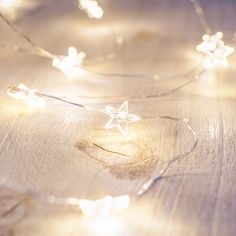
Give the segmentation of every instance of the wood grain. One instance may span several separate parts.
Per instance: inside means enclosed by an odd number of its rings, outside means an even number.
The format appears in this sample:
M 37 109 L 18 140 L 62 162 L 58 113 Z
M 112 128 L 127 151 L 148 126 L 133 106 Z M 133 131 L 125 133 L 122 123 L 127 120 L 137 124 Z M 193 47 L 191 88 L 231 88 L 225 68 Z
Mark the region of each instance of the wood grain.
M 135 79 L 137 78 L 108 77 L 88 74 L 75 81 L 67 79 L 63 74 L 53 68 L 49 60 L 34 56 L 1 50 L 0 57 L 0 111 L 0 170 L 1 176 L 38 191 L 49 193 L 59 196 L 74 196 L 94 199 L 106 195 L 134 194 L 140 186 L 174 154 L 184 152 L 193 141 L 182 125 L 160 120 L 146 120 L 130 125 L 131 138 L 127 140 L 122 139 L 116 130 L 106 131 L 102 128 L 107 123 L 107 117 L 68 106 L 57 104 L 48 105 L 43 109 L 33 110 L 7 96 L 5 91 L 9 85 L 22 82 L 27 85 L 55 95 L 76 97 L 80 95 L 102 96 L 106 95 L 132 95 L 151 94 L 173 88 L 185 79 L 181 77 L 167 82 L 154 83 L 151 78 Z M 26 214 L 21 220 L 22 208 L 18 209 L 9 224 L 0 224 L 0 235 L 29 236 L 79 236 L 99 235 L 146 236 L 236 236 L 236 184 L 235 138 L 236 132 L 235 91 L 235 54 L 230 57 L 230 68 L 217 72 L 217 77 L 212 79 L 208 76 L 170 96 L 144 102 L 130 102 L 130 112 L 139 115 L 166 115 L 189 118 L 198 133 L 200 141 L 193 155 L 174 164 L 168 172 L 167 176 L 157 183 L 149 193 L 139 200 L 134 197 L 130 208 L 117 214 L 112 221 L 98 224 L 82 216 L 77 209 L 66 206 L 46 205 L 33 200 L 22 201 Z M 77 10 L 72 0 L 68 1 L 58 1 L 27 13 L 15 24 L 40 45 L 51 52 L 65 54 L 68 47 L 72 45 L 86 52 L 91 60 L 111 52 L 117 53 L 114 59 L 90 65 L 90 70 L 111 73 L 155 74 L 162 78 L 182 74 L 199 65 L 202 59 L 195 51 L 195 47 L 200 40 L 203 32 L 189 1 L 139 0 L 101 1 L 106 15 L 101 21 L 89 20 L 84 13 Z M 207 19 L 214 30 L 221 30 L 225 33 L 226 41 L 230 41 L 236 28 L 235 12 L 236 6 L 234 1 L 211 0 L 204 3 Z M 0 210 L 4 211 L 15 204 L 16 199 L 22 200 L 23 196 L 19 196 L 10 190 L 0 189 Z M 13 33 L 1 22 L 1 41 L 28 47 L 26 43 Z M 92 142 L 114 150 L 134 155 L 133 159 L 112 155 L 91 146 Z M 115 35 L 124 35 L 125 45 L 119 48 L 114 45 Z M 107 168 L 85 155 L 85 150 L 113 168 Z M 83 101 L 101 107 L 105 105 L 104 101 Z M 135 166 L 118 166 L 131 161 Z M 10 198 L 8 205 L 2 199 L 6 195 Z M 114 101 L 114 107 L 123 101 Z

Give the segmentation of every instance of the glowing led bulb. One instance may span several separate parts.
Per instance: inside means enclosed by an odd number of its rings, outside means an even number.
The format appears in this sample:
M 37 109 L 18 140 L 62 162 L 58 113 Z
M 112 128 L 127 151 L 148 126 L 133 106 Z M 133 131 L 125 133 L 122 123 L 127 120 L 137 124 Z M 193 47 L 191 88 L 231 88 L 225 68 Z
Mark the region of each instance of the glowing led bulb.
M 15 4 L 16 0 L 1 0 L 0 3 L 2 7 L 11 8 L 9 7 L 14 7 L 14 2 Z
M 97 1 L 91 0 L 79 0 L 79 4 L 80 8 L 86 12 L 87 12 L 87 13 L 90 18 L 94 18 L 99 19 L 103 16 L 103 9 L 98 5 Z
M 219 65 L 226 67 L 228 66 L 228 64 L 227 57 L 234 52 L 234 48 L 225 45 L 223 39 L 223 33 L 221 32 L 217 32 L 216 34 L 211 36 L 207 34 L 203 36 L 203 42 L 201 43 L 196 47 L 197 51 L 201 52 L 206 54 L 205 61 L 205 68 L 208 69 L 213 67 Z
M 121 196 L 113 197 L 111 196 L 107 196 L 105 197 L 94 201 L 90 200 L 84 200 L 86 199 L 79 200 L 79 206 L 82 212 L 86 215 L 90 217 L 105 217 L 109 216 L 112 212 L 117 210 L 122 209 L 128 208 L 130 201 L 130 197 L 127 195 L 123 195 Z
M 118 128 L 123 135 L 127 135 L 128 133 L 128 123 L 135 122 L 137 122 L 141 118 L 135 115 L 131 114 L 128 113 L 128 102 L 126 101 L 117 109 L 110 106 L 106 106 L 106 111 L 105 113 L 110 116 L 110 120 L 108 122 L 105 127 L 107 129 L 114 128 L 114 127 Z
M 68 50 L 68 56 L 56 57 L 53 60 L 52 65 L 56 68 L 60 70 L 66 75 L 70 78 L 75 78 L 82 74 L 84 70 L 81 67 L 81 66 L 83 62 L 86 57 L 86 55 L 84 52 L 80 52 L 78 53 L 76 49 L 74 47 L 70 47 Z
M 22 1 L 20 0 L 0 0 L 0 11 L 7 15 L 8 18 L 15 19 L 16 17 L 16 12 L 17 8 L 21 7 L 22 3 Z
M 22 5 L 22 0 L 0 0 L 0 8 L 4 11 L 5 9 L 7 13 L 8 9 L 10 11 L 14 10 Z
M 7 94 L 13 98 L 15 99 L 24 101 L 27 105 L 34 107 L 43 107 L 45 104 L 45 100 L 42 98 L 35 96 L 35 92 L 37 92 L 37 90 L 35 89 L 29 89 L 28 87 L 21 83 L 16 87 L 9 87 L 7 91 Z

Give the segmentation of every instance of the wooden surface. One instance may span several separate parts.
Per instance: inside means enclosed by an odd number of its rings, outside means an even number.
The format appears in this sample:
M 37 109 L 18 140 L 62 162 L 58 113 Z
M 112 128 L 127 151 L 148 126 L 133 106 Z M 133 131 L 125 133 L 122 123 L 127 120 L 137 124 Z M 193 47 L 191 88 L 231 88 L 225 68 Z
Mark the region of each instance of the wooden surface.
M 1 176 L 37 191 L 53 194 L 62 197 L 72 196 L 93 199 L 107 195 L 135 194 L 139 187 L 152 175 L 160 170 L 162 165 L 174 155 L 183 152 L 190 147 L 193 142 L 192 136 L 183 125 L 158 119 L 146 120 L 130 125 L 130 138 L 124 138 L 115 130 L 107 131 L 103 129 L 108 117 L 57 103 L 47 105 L 44 109 L 33 110 L 6 95 L 6 90 L 9 85 L 23 82 L 27 85 L 55 95 L 75 97 L 81 95 L 138 95 L 166 91 L 182 82 L 182 77 L 166 82 L 155 82 L 149 78 L 138 78 L 107 77 L 88 74 L 77 80 L 70 80 L 51 66 L 50 60 L 30 55 L 1 50 L 0 57 L 0 170 Z M 43 204 L 7 189 L 1 187 L 0 196 L 0 235 L 31 236 L 88 236 L 92 235 L 153 236 L 236 236 L 236 148 L 235 144 L 236 126 L 235 100 L 236 90 L 235 74 L 236 54 L 230 57 L 228 70 L 218 71 L 216 78 L 206 77 L 170 96 L 144 102 L 130 102 L 130 112 L 139 115 L 168 115 L 176 117 L 185 117 L 190 119 L 199 136 L 199 144 L 192 155 L 174 164 L 169 170 L 166 177 L 159 181 L 146 196 L 140 199 L 132 198 L 131 207 L 120 212 L 109 222 L 94 222 L 82 216 L 78 210 L 72 207 Z M 91 61 L 90 70 L 111 73 L 155 74 L 162 78 L 183 74 L 201 63 L 202 57 L 195 51 L 195 47 L 200 41 L 203 31 L 190 3 L 186 1 L 133 0 L 129 1 L 99 1 L 104 6 L 105 16 L 101 21 L 91 20 L 76 8 L 72 1 L 61 0 L 29 12 L 15 24 L 42 47 L 54 53 L 65 54 L 68 47 L 73 45 L 79 50 L 85 51 Z M 223 30 L 228 43 L 236 30 L 235 1 L 205 0 L 204 8 L 209 22 L 214 31 Z M 30 48 L 26 43 L 13 33 L 1 22 L 1 41 Z M 133 158 L 125 158 L 104 152 L 94 147 L 93 142 L 113 150 L 131 154 Z M 117 54 L 114 59 L 94 64 L 95 59 L 111 52 Z M 116 35 L 124 35 L 125 45 L 118 48 L 114 42 Z M 108 102 L 98 100 L 85 102 L 101 108 Z M 110 104 L 118 107 L 122 101 L 117 100 Z M 101 161 L 102 165 L 92 159 L 85 152 Z M 19 202 L 7 215 L 3 213 Z M 125 165 L 132 162 L 131 166 Z

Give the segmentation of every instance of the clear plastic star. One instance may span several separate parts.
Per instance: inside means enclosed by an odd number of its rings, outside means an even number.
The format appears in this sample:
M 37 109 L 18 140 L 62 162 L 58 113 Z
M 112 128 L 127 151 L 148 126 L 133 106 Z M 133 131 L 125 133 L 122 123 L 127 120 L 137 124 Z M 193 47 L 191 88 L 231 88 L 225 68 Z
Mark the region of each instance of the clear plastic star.
M 121 196 L 114 197 L 110 196 L 106 196 L 97 200 L 89 200 L 83 199 L 79 200 L 79 206 L 82 212 L 86 215 L 90 217 L 105 217 L 109 216 L 112 212 L 117 210 L 122 209 L 128 208 L 130 201 L 130 197 L 127 195 L 123 195 Z
M 141 118 L 135 115 L 131 114 L 128 113 L 128 102 L 126 101 L 117 109 L 110 106 L 106 106 L 106 111 L 105 113 L 110 116 L 110 120 L 108 122 L 105 127 L 107 129 L 113 128 L 115 127 L 119 129 L 122 134 L 126 136 L 128 133 L 128 123 L 135 122 L 137 122 Z
M 217 33 L 211 36 L 207 34 L 203 36 L 203 42 L 196 47 L 197 51 L 201 52 L 206 54 L 205 61 L 205 68 L 208 69 L 213 67 L 217 65 L 221 65 L 225 67 L 229 66 L 228 65 L 227 57 L 234 52 L 234 48 L 225 45 L 223 39 L 223 33 L 221 32 L 217 32 Z
M 68 56 L 56 57 L 53 60 L 52 65 L 56 68 L 60 70 L 66 75 L 70 78 L 75 78 L 79 76 L 83 71 L 83 69 L 81 67 L 81 66 L 83 62 L 86 57 L 86 55 L 84 52 L 80 52 L 78 53 L 76 49 L 74 47 L 70 47 L 68 50 Z
M 42 107 L 45 105 L 45 101 L 43 98 L 35 96 L 35 94 L 37 91 L 37 89 L 30 89 L 25 85 L 21 83 L 16 87 L 9 87 L 7 91 L 7 94 L 10 96 L 15 99 L 24 101 L 26 104 L 32 107 Z
M 103 16 L 103 9 L 99 6 L 97 1 L 91 0 L 79 0 L 79 4 L 80 8 L 86 12 L 87 12 L 87 13 L 90 18 L 94 18 L 99 19 Z

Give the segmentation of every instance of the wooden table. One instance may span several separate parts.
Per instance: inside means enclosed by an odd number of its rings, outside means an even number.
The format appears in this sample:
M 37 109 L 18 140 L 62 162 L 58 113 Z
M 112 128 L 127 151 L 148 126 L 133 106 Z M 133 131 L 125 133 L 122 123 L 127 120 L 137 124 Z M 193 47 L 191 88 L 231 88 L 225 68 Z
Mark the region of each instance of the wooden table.
M 33 190 L 62 197 L 73 196 L 83 198 L 94 199 L 107 195 L 134 194 L 148 178 L 160 171 L 162 166 L 174 155 L 183 152 L 191 146 L 194 140 L 183 124 L 159 119 L 147 119 L 130 125 L 130 138 L 123 138 L 116 129 L 108 131 L 103 128 L 109 118 L 105 115 L 91 112 L 59 103 L 48 103 L 44 109 L 32 109 L 6 95 L 7 87 L 11 84 L 23 83 L 29 86 L 54 95 L 72 97 L 79 102 L 102 108 L 108 103 L 116 108 L 124 101 L 118 99 L 110 101 L 75 99 L 82 95 L 90 96 L 139 95 L 168 91 L 189 78 L 184 78 L 183 74 L 201 64 L 203 58 L 195 50 L 195 46 L 200 42 L 203 31 L 189 1 L 134 0 L 130 1 L 100 1 L 105 13 L 104 18 L 100 21 L 88 19 L 85 13 L 78 10 L 72 1 L 58 0 L 36 10 L 28 11 L 16 24 L 19 29 L 27 34 L 42 47 L 54 53 L 66 54 L 68 47 L 73 45 L 79 50 L 86 52 L 90 61 L 89 70 L 109 73 L 154 74 L 163 79 L 176 75 L 180 75 L 175 79 L 160 81 L 148 77 L 134 78 L 103 76 L 89 73 L 76 80 L 71 80 L 52 67 L 50 60 L 26 54 L 1 50 L 0 59 L 0 111 L 0 172 L 2 178 L 7 178 L 18 186 L 23 186 Z M 97 222 L 86 218 L 75 207 L 45 204 L 36 200 L 2 187 L 0 193 L 0 235 L 28 236 L 87 236 L 91 235 L 158 236 L 236 236 L 236 184 L 235 138 L 236 132 L 235 83 L 235 65 L 236 54 L 229 57 L 230 68 L 216 72 L 216 79 L 208 75 L 174 94 L 162 98 L 145 101 L 131 101 L 129 107 L 131 113 L 144 116 L 159 116 L 164 115 L 189 118 L 199 137 L 199 143 L 193 154 L 173 164 L 166 175 L 142 198 L 131 198 L 131 208 L 121 211 L 108 221 Z M 214 31 L 222 30 L 225 34 L 225 41 L 230 43 L 236 28 L 236 5 L 233 0 L 229 1 L 211 0 L 203 5 L 210 25 Z M 15 44 L 30 48 L 26 42 L 13 33 L 1 22 L 1 43 Z M 94 143 L 115 151 L 123 152 L 132 156 L 126 158 L 103 151 L 95 146 Z M 114 39 L 120 35 L 124 37 L 124 44 L 118 47 Z M 111 60 L 101 60 L 101 57 L 110 53 L 117 55 Z

